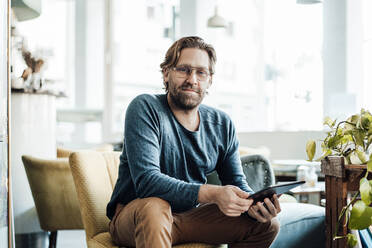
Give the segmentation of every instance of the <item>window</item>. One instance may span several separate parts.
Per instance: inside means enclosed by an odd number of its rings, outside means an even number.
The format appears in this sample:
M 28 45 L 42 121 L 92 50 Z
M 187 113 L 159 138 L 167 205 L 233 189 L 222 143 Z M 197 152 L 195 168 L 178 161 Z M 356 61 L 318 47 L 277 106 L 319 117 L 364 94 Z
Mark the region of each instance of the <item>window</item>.
M 75 107 L 75 18 L 75 1 L 69 1 L 49 0 L 42 5 L 42 14 L 37 18 L 27 21 L 16 23 L 17 33 L 25 39 L 25 44 L 33 56 L 42 58 L 45 62 L 43 69 L 43 75 L 46 83 L 42 89 L 47 89 L 64 92 L 68 97 L 58 98 L 56 103 L 58 108 L 71 108 Z M 57 132 L 57 142 L 63 143 L 72 141 L 72 135 L 75 130 L 75 126 L 71 123 L 63 122 L 58 122 L 56 130 Z M 14 76 L 20 76 L 25 68 L 21 66 L 13 67 Z M 24 64 L 20 54 L 18 53 L 12 58 L 18 60 Z
M 27 21 L 16 23 L 17 31 L 25 40 L 25 44 L 33 56 L 40 57 L 44 59 L 46 63 L 43 67 L 43 75 L 46 80 L 47 86 L 57 90 L 63 90 L 69 97 L 62 100 L 60 104 L 65 107 L 74 107 L 74 71 L 74 58 L 74 30 L 75 5 L 74 1 L 68 1 L 50 0 L 45 4 L 43 4 L 43 9 L 42 14 L 38 18 Z M 24 68 L 18 68 L 17 77 L 22 72 Z
M 162 76 L 160 72 L 160 64 L 169 46 L 173 43 L 174 31 L 174 12 L 178 5 L 177 1 L 168 1 L 164 0 L 152 1 L 149 0 L 131 1 L 114 0 L 112 8 L 113 11 L 112 20 L 112 94 L 107 98 L 112 98 L 112 121 L 109 126 L 113 139 L 117 139 L 121 137 L 123 132 L 123 122 L 126 109 L 131 100 L 137 95 L 145 93 L 163 93 Z
M 322 4 L 300 5 L 293 1 L 279 1 L 275 0 L 253 1 L 233 0 L 234 4 L 230 1 L 220 2 L 220 7 L 222 14 L 230 22 L 228 32 L 214 33 L 215 37 L 211 35 L 212 30 L 207 30 L 205 34 L 210 36 L 211 44 L 216 44 L 218 55 L 218 64 L 215 85 L 217 94 L 211 94 L 209 101 L 211 105 L 224 109 L 235 121 L 238 131 L 257 131 L 280 130 L 290 131 L 299 130 L 316 130 L 322 128 L 322 62 L 321 58 L 322 38 Z
M 113 116 L 112 133 L 122 133 L 125 108 L 135 96 L 142 93 L 162 93 L 162 80 L 159 66 L 167 49 L 175 39 L 191 34 L 200 36 L 216 47 L 217 59 L 216 71 L 210 93 L 205 99 L 205 103 L 227 112 L 235 122 L 238 132 L 253 131 L 284 130 L 314 130 L 322 128 L 322 62 L 321 57 L 322 35 L 322 4 L 308 5 L 300 5 L 293 1 L 279 1 L 275 0 L 257 1 L 236 0 L 219 2 L 220 14 L 229 21 L 228 29 L 212 29 L 206 27 L 207 19 L 213 14 L 214 4 L 201 2 L 147 0 L 128 2 L 118 0 L 114 2 L 113 25 Z M 189 12 L 181 7 L 194 4 Z M 188 24 L 188 32 L 179 29 Z

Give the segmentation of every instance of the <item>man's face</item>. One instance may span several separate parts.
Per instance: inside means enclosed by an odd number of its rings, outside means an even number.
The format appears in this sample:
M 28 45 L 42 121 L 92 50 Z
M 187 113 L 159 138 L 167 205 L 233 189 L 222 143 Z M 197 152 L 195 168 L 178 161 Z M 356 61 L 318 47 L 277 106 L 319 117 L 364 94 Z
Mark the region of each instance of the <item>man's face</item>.
M 205 72 L 209 73 L 209 58 L 206 51 L 196 48 L 186 48 L 181 51 L 179 60 L 175 68 L 193 68 L 190 75 L 182 75 L 176 70 L 171 69 L 164 73 L 164 78 L 168 83 L 168 93 L 171 101 L 180 109 L 189 110 L 193 109 L 200 104 L 205 96 L 207 90 L 211 84 L 211 76 L 207 76 L 207 78 L 203 80 L 200 79 L 201 73 Z

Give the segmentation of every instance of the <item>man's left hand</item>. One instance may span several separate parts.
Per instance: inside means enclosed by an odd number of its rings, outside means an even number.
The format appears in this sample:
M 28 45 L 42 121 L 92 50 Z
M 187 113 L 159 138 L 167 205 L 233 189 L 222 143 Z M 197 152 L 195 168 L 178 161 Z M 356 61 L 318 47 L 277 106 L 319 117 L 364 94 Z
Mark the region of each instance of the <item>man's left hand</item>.
M 281 211 L 280 204 L 278 198 L 276 194 L 274 194 L 273 197 L 273 201 L 268 198 L 265 198 L 264 201 L 265 205 L 261 202 L 257 202 L 257 204 L 253 205 L 249 208 L 248 213 L 251 217 L 255 218 L 258 221 L 264 223 L 271 221 L 272 218 L 276 217 L 279 212 Z

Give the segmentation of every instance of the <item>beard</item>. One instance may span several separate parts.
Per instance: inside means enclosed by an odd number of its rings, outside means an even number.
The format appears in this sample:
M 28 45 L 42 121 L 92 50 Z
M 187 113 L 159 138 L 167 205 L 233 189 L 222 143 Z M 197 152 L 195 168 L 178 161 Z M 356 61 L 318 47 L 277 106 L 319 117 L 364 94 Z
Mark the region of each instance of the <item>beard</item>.
M 202 101 L 207 93 L 206 90 L 203 90 L 198 87 L 194 87 L 190 82 L 185 81 L 182 85 L 177 87 L 173 82 L 170 76 L 168 84 L 168 93 L 173 103 L 179 108 L 185 110 L 191 110 L 197 107 Z M 190 89 L 194 91 L 194 93 L 192 92 L 185 92 L 186 89 L 190 90 Z

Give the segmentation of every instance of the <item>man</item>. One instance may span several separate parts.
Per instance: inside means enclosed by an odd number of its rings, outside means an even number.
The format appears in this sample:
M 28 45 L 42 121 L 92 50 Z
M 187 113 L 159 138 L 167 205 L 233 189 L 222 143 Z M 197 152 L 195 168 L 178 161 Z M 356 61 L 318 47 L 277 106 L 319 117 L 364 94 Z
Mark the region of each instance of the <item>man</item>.
M 247 199 L 252 192 L 247 183 L 241 167 L 235 129 L 229 117 L 223 112 L 201 104 L 207 90 L 211 86 L 216 58 L 214 48 L 198 37 L 185 37 L 175 42 L 169 49 L 161 66 L 166 93 L 165 95 L 140 95 L 131 102 L 126 113 L 123 151 L 120 159 L 119 174 L 112 196 L 107 208 L 107 214 L 110 219 L 110 232 L 115 244 L 122 246 L 149 247 L 170 247 L 175 244 L 194 242 L 218 244 L 228 243 L 232 247 L 269 247 L 279 230 L 279 224 L 274 218 L 281 209 L 276 194 L 272 203 L 269 198 L 264 200 L 266 207 L 260 202 L 252 207 L 252 200 Z M 216 169 L 223 186 L 206 184 L 206 176 Z

